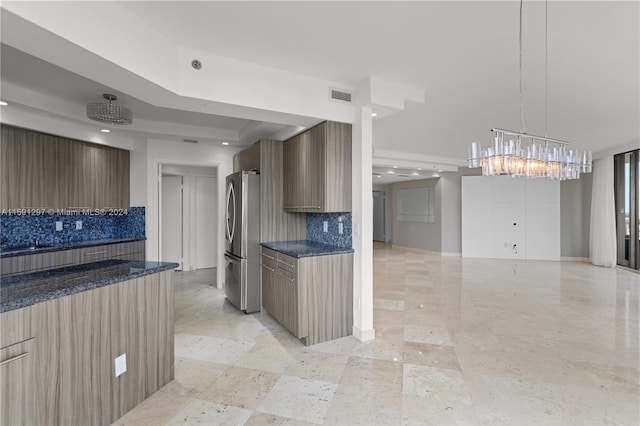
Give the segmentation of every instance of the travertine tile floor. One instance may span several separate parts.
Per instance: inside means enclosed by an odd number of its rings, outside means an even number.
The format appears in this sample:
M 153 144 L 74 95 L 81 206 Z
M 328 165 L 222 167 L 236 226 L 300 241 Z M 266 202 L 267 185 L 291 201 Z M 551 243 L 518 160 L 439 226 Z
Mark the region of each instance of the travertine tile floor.
M 224 301 L 223 292 L 212 287 L 211 273 L 177 273 L 176 280 L 176 379 L 118 421 L 124 424 L 328 424 L 332 425 L 373 424 L 640 424 L 639 346 L 640 275 L 624 270 L 598 268 L 585 263 L 459 259 L 413 252 L 376 245 L 374 256 L 374 322 L 377 340 L 363 343 L 351 337 L 306 348 L 266 314 L 243 315 Z

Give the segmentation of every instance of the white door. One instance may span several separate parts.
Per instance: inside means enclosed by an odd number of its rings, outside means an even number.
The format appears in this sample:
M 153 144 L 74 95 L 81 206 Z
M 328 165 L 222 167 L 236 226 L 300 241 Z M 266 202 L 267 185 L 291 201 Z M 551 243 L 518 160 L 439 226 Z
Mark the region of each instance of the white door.
M 217 266 L 217 238 L 216 234 L 217 228 L 217 181 L 215 177 L 196 176 L 195 181 L 195 246 L 195 265 L 196 269 L 210 268 Z
M 182 188 L 183 180 L 183 176 L 162 176 L 162 252 L 161 257 L 164 262 L 175 262 L 179 264 L 178 270 L 182 270 L 183 247 L 183 192 Z
M 385 191 L 373 191 L 373 241 L 385 241 Z

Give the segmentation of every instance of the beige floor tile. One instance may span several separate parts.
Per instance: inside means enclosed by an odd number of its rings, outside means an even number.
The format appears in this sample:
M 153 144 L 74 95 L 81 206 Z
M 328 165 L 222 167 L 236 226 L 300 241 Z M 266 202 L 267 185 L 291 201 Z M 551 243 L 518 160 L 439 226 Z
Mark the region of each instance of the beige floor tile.
M 283 417 L 291 418 L 311 423 L 320 424 L 324 422 L 328 409 L 335 394 L 338 385 L 326 382 L 289 376 L 282 376 L 257 408 L 258 411 L 277 415 Z
M 240 408 L 227 406 L 197 399 L 195 399 L 182 409 L 173 419 L 169 420 L 168 425 L 240 425 L 245 423 L 252 415 L 252 411 Z
M 213 384 L 200 394 L 199 398 L 225 405 L 249 409 L 254 409 L 258 407 L 282 375 L 259 370 L 236 367 L 229 367 Z
M 237 360 L 233 366 L 248 368 L 254 368 L 275 373 L 284 373 L 292 362 L 296 362 L 296 357 L 289 351 L 281 346 L 263 345 L 255 345 L 252 349 Z
M 354 385 L 361 384 L 365 385 L 388 384 L 401 385 L 403 380 L 403 370 L 401 361 L 389 361 L 352 356 L 349 359 L 342 375 L 341 384 Z
M 230 367 L 227 365 L 214 363 L 178 357 L 175 357 L 175 380 L 186 388 L 193 389 L 199 393 L 207 388 Z
M 451 339 L 447 328 L 443 327 L 411 324 L 407 324 L 404 328 L 404 340 L 407 341 L 440 345 L 452 346 Z
M 449 346 L 436 345 L 414 342 L 405 342 L 403 346 L 403 362 L 412 364 L 429 366 L 432 367 L 456 370 L 461 370 L 459 365 L 455 349 Z
M 348 360 L 348 356 L 328 353 L 305 349 L 298 352 L 294 360 L 289 365 L 285 372 L 286 375 L 317 380 L 332 383 L 339 383 Z
M 401 423 L 402 397 L 401 385 L 363 383 L 350 385 L 344 384 L 339 385 L 326 417 L 324 425 L 396 425 Z
M 231 365 L 248 352 L 255 344 L 222 338 L 208 336 L 185 334 L 177 334 L 175 337 L 175 355 L 180 357 L 223 364 Z
M 313 423 L 308 423 L 297 419 L 293 419 L 279 416 L 271 414 L 258 412 L 254 412 L 253 414 L 245 424 L 245 426 L 278 426 L 282 425 L 301 426 L 306 426 L 313 425 Z

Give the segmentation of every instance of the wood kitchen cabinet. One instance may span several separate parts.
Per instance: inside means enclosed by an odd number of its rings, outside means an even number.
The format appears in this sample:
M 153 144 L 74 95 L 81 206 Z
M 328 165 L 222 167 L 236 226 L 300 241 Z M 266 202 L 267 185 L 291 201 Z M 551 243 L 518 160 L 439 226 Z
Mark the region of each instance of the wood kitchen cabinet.
M 133 241 L 111 244 L 105 244 L 80 248 L 54 251 L 42 253 L 27 254 L 18 256 L 7 257 L 0 259 L 0 272 L 5 275 L 42 270 L 93 262 L 110 259 L 145 260 L 145 241 Z
M 269 314 L 286 328 L 306 345 L 310 345 L 351 335 L 353 324 L 353 253 L 305 257 L 297 259 L 263 247 L 262 252 L 262 304 Z
M 324 122 L 284 142 L 284 210 L 291 212 L 346 212 L 351 211 L 351 125 L 333 122 Z
M 168 270 L 50 300 L 0 314 L 1 369 L 0 382 L 1 404 L 0 425 L 24 424 L 46 425 L 50 424 L 77 425 L 111 424 L 174 378 L 174 271 Z M 127 372 L 115 377 L 114 358 L 126 353 Z
M 34 338 L 26 340 L 0 349 L 0 388 L 3 392 L 0 396 L 0 425 L 27 425 L 34 424 L 35 401 L 34 394 L 33 356 Z
M 93 209 L 110 207 L 123 208 L 129 207 L 129 184 L 130 174 L 129 151 L 74 140 L 10 126 L 1 125 L 0 163 L 2 180 L 0 184 L 0 209 L 45 208 L 63 209 L 80 207 Z

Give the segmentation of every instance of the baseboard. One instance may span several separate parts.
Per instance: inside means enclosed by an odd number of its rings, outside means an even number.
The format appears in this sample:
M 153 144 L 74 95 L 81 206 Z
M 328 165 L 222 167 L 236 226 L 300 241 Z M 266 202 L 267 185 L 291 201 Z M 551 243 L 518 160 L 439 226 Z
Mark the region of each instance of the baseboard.
M 461 257 L 461 253 L 449 252 L 444 252 L 432 250 L 416 248 L 414 247 L 403 246 L 395 244 L 392 244 L 392 248 L 395 248 L 408 251 L 413 252 L 420 254 L 433 255 L 445 257 Z
M 585 257 L 562 257 L 561 256 L 560 261 L 567 262 L 577 262 L 590 263 L 590 259 Z
M 462 257 L 462 254 L 458 252 L 459 253 L 453 252 L 443 252 L 442 251 L 441 256 L 446 257 L 455 257 L 459 258 Z
M 359 340 L 364 342 L 367 341 L 374 340 L 375 338 L 375 329 L 373 328 L 365 330 L 362 330 L 358 327 L 354 325 L 353 328 L 353 336 Z

